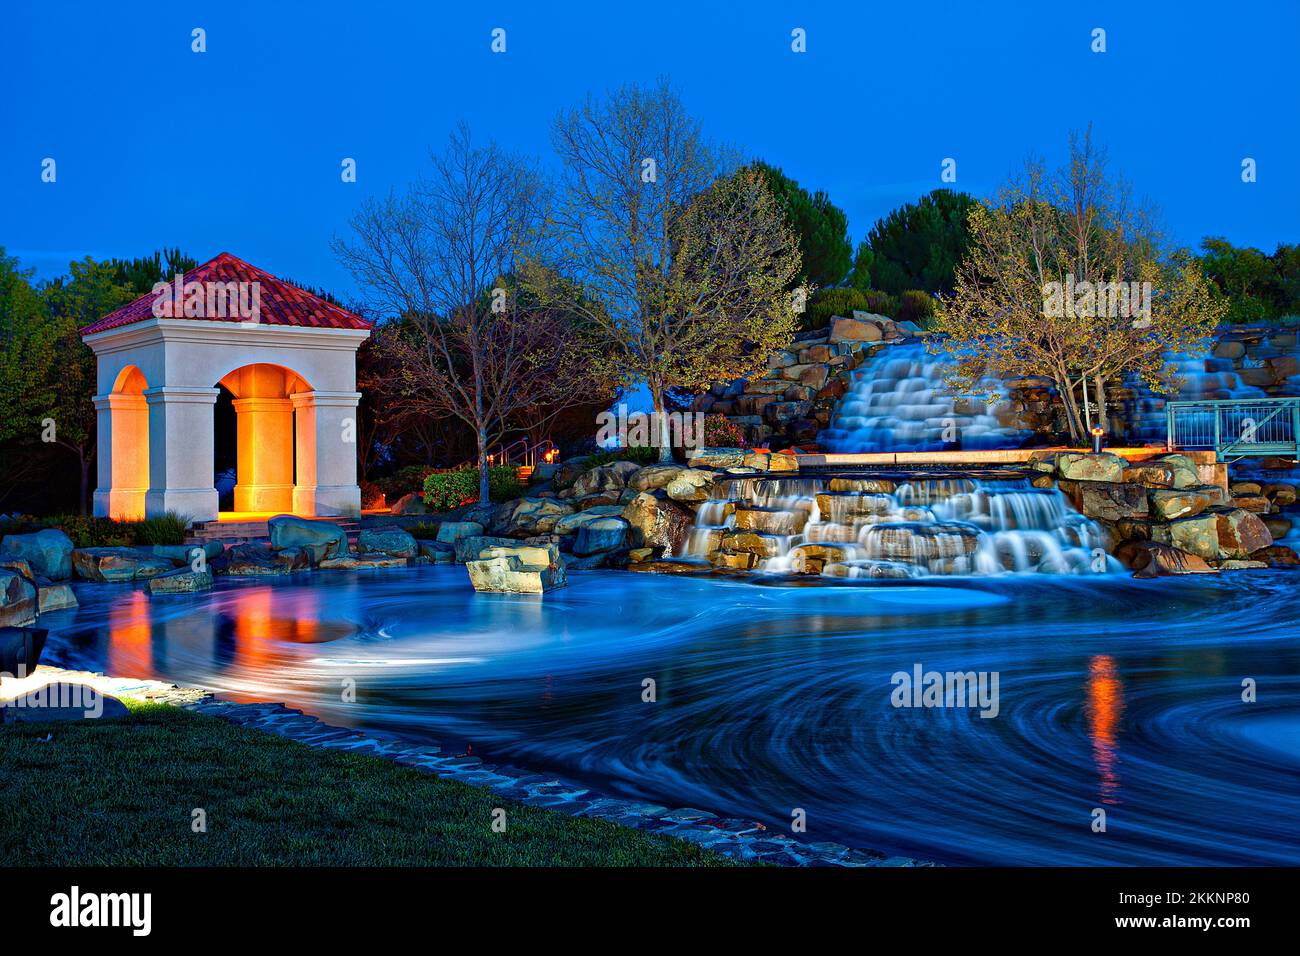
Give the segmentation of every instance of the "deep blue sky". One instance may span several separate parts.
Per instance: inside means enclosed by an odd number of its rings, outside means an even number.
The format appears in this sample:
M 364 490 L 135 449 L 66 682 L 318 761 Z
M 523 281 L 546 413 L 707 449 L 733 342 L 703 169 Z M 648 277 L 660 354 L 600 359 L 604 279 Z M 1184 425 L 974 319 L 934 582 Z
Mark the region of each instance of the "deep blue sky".
M 63 272 L 73 257 L 133 256 L 176 244 L 201 261 L 226 249 L 275 273 L 349 295 L 352 285 L 327 248 L 361 196 L 410 180 L 460 117 L 481 136 L 550 161 L 548 126 L 557 109 L 616 84 L 668 75 L 708 133 L 778 165 L 809 188 L 824 188 L 848 214 L 855 241 L 892 208 L 938 185 L 941 159 L 957 158 L 959 188 L 981 195 L 1003 179 L 1032 150 L 1059 161 L 1071 130 L 1092 121 L 1116 168 L 1161 207 L 1173 238 L 1191 246 L 1210 233 L 1271 251 L 1279 241 L 1300 241 L 1300 2 L 926 3 L 575 3 L 557 11 L 541 3 L 406 4 L 321 0 L 274 9 L 270 3 L 67 3 L 18 1 L 0 13 L 4 111 L 0 121 L 0 243 L 45 277 Z M 508 53 L 492 55 L 489 34 L 498 25 L 508 30 Z M 1242 184 L 1239 165 L 1246 155 L 1258 160 L 1258 183 Z M 340 160 L 357 159 L 359 183 L 340 182 Z M 791 28 L 807 29 L 808 53 L 790 52 Z M 1108 53 L 1089 52 L 1093 27 L 1106 28 Z M 207 29 L 208 53 L 192 54 L 190 30 Z M 58 183 L 40 182 L 41 160 L 57 159 Z

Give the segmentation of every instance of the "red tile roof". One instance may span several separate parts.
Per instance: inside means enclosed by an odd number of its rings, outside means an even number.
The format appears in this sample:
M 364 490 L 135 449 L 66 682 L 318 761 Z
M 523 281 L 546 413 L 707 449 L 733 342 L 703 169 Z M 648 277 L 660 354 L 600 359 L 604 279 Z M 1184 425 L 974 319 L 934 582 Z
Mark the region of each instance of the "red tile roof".
M 371 329 L 372 325 L 353 313 L 278 278 L 228 253 L 223 253 L 185 273 L 183 282 L 234 282 L 259 283 L 259 322 L 263 324 L 336 329 Z M 151 291 L 118 310 L 83 328 L 80 334 L 85 336 L 153 318 L 153 304 L 157 296 Z M 203 316 L 205 320 L 239 322 L 246 321 L 241 315 Z

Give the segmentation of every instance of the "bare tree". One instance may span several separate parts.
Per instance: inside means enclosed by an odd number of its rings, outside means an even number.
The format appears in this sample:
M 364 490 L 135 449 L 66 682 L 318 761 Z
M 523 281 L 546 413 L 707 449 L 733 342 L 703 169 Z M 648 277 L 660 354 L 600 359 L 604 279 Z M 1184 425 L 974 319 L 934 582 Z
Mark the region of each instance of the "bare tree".
M 589 97 L 581 107 L 559 114 L 553 126 L 553 142 L 565 171 L 563 196 L 557 205 L 558 268 L 550 274 L 567 276 L 581 286 L 581 296 L 563 288 L 562 297 L 585 323 L 599 329 L 606 346 L 598 367 L 607 381 L 622 388 L 648 384 L 658 423 L 661 460 L 672 459 L 665 398 L 671 387 L 701 388 L 764 368 L 769 352 L 788 343 L 798 319 L 788 290 L 801 265 L 798 248 L 780 209 L 756 173 L 728 174 L 733 164 L 707 142 L 665 80 L 649 90 L 627 85 L 601 100 Z
M 457 418 L 475 433 L 480 476 L 479 501 L 489 501 L 489 448 L 507 432 L 514 414 L 532 405 L 581 401 L 588 388 L 589 345 L 581 330 L 544 309 L 522 305 L 509 279 L 537 249 L 546 219 L 544 182 L 530 165 L 494 146 L 476 147 L 464 123 L 453 132 L 443 153 L 432 156 L 430 174 L 403 193 L 365 202 L 352 219 L 353 240 L 335 239 L 333 249 L 358 282 L 368 309 L 392 323 L 402 322 L 401 333 L 383 337 L 397 370 L 401 400 L 413 415 Z

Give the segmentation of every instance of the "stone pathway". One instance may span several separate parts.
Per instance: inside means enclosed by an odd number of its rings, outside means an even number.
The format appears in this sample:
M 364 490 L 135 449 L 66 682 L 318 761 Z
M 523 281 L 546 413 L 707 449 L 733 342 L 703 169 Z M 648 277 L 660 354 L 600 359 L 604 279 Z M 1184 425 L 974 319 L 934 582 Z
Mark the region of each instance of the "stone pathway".
M 600 818 L 638 829 L 689 840 L 730 858 L 791 866 L 927 866 L 931 864 L 829 842 L 806 842 L 769 829 L 760 823 L 728 818 L 695 808 L 672 808 L 634 800 L 613 798 L 552 775 L 486 763 L 476 755 L 448 753 L 432 743 L 417 744 L 396 736 L 374 735 L 330 725 L 281 703 L 240 703 L 224 700 L 204 690 L 157 681 L 120 678 L 42 666 L 29 680 L 89 684 L 106 696 L 171 705 L 286 737 L 310 746 L 356 752 L 381 757 L 442 777 L 490 789 L 501 797 L 574 815 Z

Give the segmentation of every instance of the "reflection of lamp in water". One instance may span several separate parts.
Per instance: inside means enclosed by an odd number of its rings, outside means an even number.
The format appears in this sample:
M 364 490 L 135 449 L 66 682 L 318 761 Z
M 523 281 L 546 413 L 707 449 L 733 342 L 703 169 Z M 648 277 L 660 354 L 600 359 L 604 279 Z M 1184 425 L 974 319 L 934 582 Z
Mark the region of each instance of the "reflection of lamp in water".
M 1099 778 L 1100 800 L 1109 804 L 1118 803 L 1119 781 L 1117 770 L 1118 759 L 1118 734 L 1120 718 L 1124 705 L 1123 686 L 1114 659 L 1107 655 L 1098 655 L 1089 659 L 1085 709 L 1092 752 Z
M 29 676 L 37 668 L 43 650 L 48 631 L 42 628 L 18 627 L 2 627 L 0 631 L 0 682 L 4 681 L 5 677 L 21 680 Z M 0 723 L 4 718 L 4 709 L 0 707 Z
M 1103 449 L 1103 443 L 1105 431 L 1101 426 L 1093 426 L 1090 430 L 1092 437 L 1092 452 L 1099 455 Z

